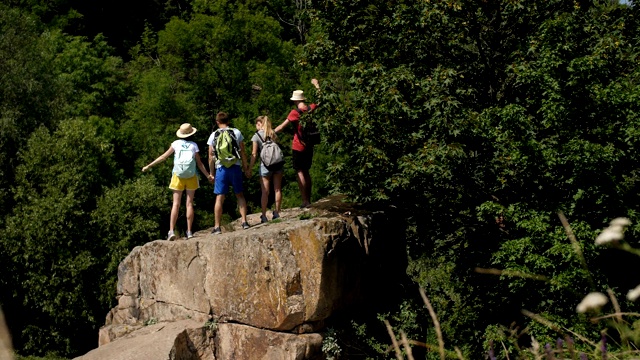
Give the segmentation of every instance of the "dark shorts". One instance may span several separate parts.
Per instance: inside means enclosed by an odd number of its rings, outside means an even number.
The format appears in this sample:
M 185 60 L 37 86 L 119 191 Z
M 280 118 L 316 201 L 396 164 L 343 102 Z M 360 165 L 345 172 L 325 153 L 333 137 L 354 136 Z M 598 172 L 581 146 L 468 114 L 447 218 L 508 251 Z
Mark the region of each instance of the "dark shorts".
M 309 147 L 303 151 L 292 150 L 293 168 L 298 171 L 303 170 L 308 170 L 311 168 L 313 156 L 313 147 Z

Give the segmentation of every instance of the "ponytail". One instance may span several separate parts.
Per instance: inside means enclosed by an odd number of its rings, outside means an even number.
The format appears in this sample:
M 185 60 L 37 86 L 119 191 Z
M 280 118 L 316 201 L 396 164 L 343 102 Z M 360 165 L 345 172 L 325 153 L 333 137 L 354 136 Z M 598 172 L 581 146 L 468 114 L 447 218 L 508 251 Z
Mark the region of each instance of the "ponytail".
M 267 137 L 272 139 L 271 140 L 275 142 L 277 139 L 277 135 L 273 129 L 271 123 L 271 122 L 267 116 L 260 116 L 256 118 L 256 122 L 261 122 L 262 124 L 262 131 L 263 129 L 265 136 L 265 140 Z

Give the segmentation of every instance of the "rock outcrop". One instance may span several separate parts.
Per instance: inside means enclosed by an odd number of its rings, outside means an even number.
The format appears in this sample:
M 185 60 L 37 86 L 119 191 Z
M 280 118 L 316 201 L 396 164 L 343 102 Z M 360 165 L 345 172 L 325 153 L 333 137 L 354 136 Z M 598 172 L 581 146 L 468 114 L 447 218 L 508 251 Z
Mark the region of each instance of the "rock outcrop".
M 338 196 L 315 203 L 311 208 L 282 211 L 282 219 L 240 230 L 237 222 L 220 235 L 213 235 L 206 231 L 196 233 L 193 239 L 170 242 L 159 240 L 137 247 L 120 264 L 118 274 L 118 305 L 108 313 L 105 326 L 100 329 L 98 348 L 76 359 L 88 360 L 99 359 L 215 359 L 219 360 L 266 359 L 311 359 L 322 358 L 321 348 L 323 323 L 336 312 L 357 304 L 362 300 L 364 279 L 367 271 L 367 254 L 373 243 L 371 230 L 375 214 L 359 211 L 342 202 Z M 255 214 L 249 219 L 251 223 L 259 223 L 259 215 Z

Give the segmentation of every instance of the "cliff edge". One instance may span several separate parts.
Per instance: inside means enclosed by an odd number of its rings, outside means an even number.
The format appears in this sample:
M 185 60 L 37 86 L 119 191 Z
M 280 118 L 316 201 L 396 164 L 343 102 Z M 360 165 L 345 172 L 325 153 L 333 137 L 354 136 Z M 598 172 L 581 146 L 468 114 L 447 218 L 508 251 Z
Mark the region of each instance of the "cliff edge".
M 193 239 L 173 241 L 157 240 L 136 248 L 119 264 L 117 293 L 118 305 L 110 311 L 99 334 L 99 347 L 76 359 L 82 360 L 127 359 L 147 360 L 172 359 L 253 359 L 321 359 L 322 330 L 325 321 L 338 311 L 354 306 L 363 300 L 365 279 L 367 275 L 369 248 L 375 244 L 372 231 L 375 217 L 383 217 L 385 213 L 364 211 L 342 201 L 342 196 L 333 196 L 313 204 L 311 208 L 283 210 L 280 219 L 242 230 L 236 221 L 220 235 L 212 235 L 209 230 L 196 233 Z M 249 222 L 259 224 L 259 214 L 251 214 Z

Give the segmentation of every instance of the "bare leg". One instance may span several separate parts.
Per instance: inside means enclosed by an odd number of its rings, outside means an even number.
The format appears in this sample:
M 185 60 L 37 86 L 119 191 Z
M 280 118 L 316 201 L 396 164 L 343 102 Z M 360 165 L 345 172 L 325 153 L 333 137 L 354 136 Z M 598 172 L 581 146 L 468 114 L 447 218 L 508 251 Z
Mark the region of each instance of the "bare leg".
M 280 212 L 282 200 L 282 194 L 281 190 L 282 178 L 283 174 L 281 173 L 276 173 L 278 174 L 273 174 L 273 180 L 275 196 L 275 210 L 278 214 Z
M 247 222 L 246 215 L 247 217 L 247 206 L 246 201 L 242 192 L 236 194 L 237 200 L 238 205 L 240 214 L 241 214 L 242 222 Z
M 305 183 L 306 187 L 305 192 L 307 196 L 306 201 L 308 206 L 309 205 L 311 204 L 312 188 L 312 180 L 309 171 L 305 171 L 304 173 L 305 177 Z
M 262 215 L 266 216 L 267 207 L 268 203 L 268 199 L 270 190 L 270 181 L 269 177 L 261 177 L 261 188 L 262 192 L 261 201 Z
M 194 217 L 194 213 L 193 202 L 195 194 L 195 190 L 186 190 L 187 197 L 186 200 L 186 204 L 187 226 L 187 230 L 190 234 L 192 231 L 192 225 Z
M 222 216 L 223 204 L 225 199 L 225 195 L 217 195 L 215 204 L 214 209 L 214 223 L 215 221 L 214 227 L 220 227 L 220 224 Z
M 308 205 L 305 203 L 306 195 L 305 190 L 306 192 L 306 187 L 304 175 L 303 171 L 298 171 L 296 175 L 296 178 L 301 196 L 302 203 L 302 207 Z
M 301 170 L 297 172 L 297 178 L 298 184 L 301 194 L 302 202 L 302 206 L 310 205 L 311 187 L 311 179 L 308 170 Z
M 174 231 L 177 220 L 179 215 L 179 211 L 181 203 L 182 190 L 173 190 L 173 201 L 171 213 L 170 218 L 170 231 Z

